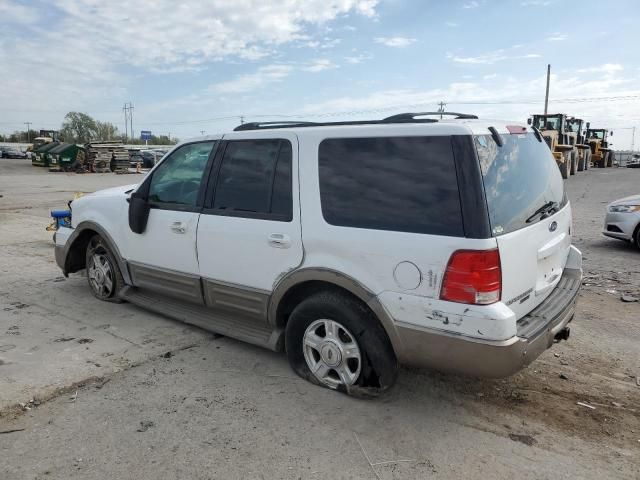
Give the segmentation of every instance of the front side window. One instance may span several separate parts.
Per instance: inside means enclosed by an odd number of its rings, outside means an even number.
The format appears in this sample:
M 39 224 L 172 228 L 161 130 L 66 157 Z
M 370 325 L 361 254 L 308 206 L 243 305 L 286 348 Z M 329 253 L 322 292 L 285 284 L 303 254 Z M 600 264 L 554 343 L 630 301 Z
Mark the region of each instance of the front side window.
M 152 204 L 171 204 L 195 207 L 203 175 L 211 151 L 215 141 L 187 144 L 178 149 L 162 162 L 154 172 L 150 184 L 148 198 Z
M 322 141 L 319 148 L 319 172 L 322 213 L 327 223 L 338 226 L 453 236 L 464 236 L 460 199 L 451 140 L 450 136 L 334 138 Z
M 290 221 L 292 217 L 292 147 L 290 141 L 278 139 L 230 141 L 225 149 L 216 186 L 213 207 L 220 214 L 258 218 L 266 218 L 283 221 Z

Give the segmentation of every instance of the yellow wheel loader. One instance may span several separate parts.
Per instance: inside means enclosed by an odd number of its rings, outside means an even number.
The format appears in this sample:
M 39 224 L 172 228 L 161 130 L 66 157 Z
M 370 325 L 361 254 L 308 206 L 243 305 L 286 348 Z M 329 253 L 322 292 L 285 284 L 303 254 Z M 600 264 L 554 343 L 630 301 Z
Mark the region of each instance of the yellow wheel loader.
M 563 178 L 566 179 L 572 174 L 577 173 L 577 159 L 578 155 L 576 146 L 571 144 L 571 140 L 567 131 L 567 123 L 565 114 L 535 114 L 527 120 L 530 125 L 539 130 L 550 149 L 557 163 Z
M 587 131 L 587 141 L 590 147 L 591 153 L 591 160 L 594 167 L 603 168 L 613 166 L 613 152 L 608 145 L 608 136 L 614 134 L 605 129 L 589 129 Z
M 590 167 L 591 155 L 591 150 L 586 138 L 586 132 L 588 129 L 590 124 L 584 122 L 584 120 L 573 117 L 567 118 L 567 127 L 569 134 L 570 143 L 576 147 L 577 151 L 577 171 L 582 171 L 586 170 Z

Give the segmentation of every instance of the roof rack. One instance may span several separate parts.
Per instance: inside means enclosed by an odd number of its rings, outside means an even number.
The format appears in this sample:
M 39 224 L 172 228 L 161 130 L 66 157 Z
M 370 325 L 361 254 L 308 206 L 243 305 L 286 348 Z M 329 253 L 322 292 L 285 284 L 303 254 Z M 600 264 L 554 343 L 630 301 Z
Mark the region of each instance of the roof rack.
M 453 112 L 416 112 L 414 113 L 403 113 L 387 117 L 382 121 L 387 122 L 411 122 L 417 119 L 414 117 L 435 115 L 444 116 L 453 116 L 457 119 L 478 119 L 478 116 L 470 114 L 461 113 Z
M 419 112 L 417 113 L 403 113 L 395 115 L 379 120 L 360 120 L 348 121 L 326 122 L 292 121 L 251 122 L 242 124 L 234 128 L 234 131 L 241 131 L 267 129 L 293 128 L 304 127 L 327 126 L 371 125 L 395 123 L 434 123 L 439 121 L 437 119 L 429 118 L 415 118 L 417 117 L 431 115 L 442 115 L 453 116 L 457 119 L 477 119 L 477 116 L 463 113 L 445 112 Z
M 313 126 L 318 124 L 313 122 L 301 121 L 273 121 L 271 122 L 250 122 L 242 124 L 234 128 L 234 131 L 253 130 L 262 129 L 283 128 L 292 127 Z

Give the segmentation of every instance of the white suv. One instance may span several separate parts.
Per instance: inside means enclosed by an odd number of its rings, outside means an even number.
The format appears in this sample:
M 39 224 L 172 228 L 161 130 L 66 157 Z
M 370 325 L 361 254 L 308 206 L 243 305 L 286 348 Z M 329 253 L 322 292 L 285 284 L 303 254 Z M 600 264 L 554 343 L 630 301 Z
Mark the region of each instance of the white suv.
M 128 301 L 184 322 L 277 351 L 286 350 L 291 366 L 299 375 L 315 383 L 350 393 L 378 393 L 393 385 L 400 363 L 480 376 L 508 376 L 530 363 L 555 341 L 567 338 L 581 281 L 581 252 L 571 245 L 571 210 L 556 162 L 537 130 L 456 113 L 450 120 L 436 120 L 423 114 L 401 114 L 383 120 L 328 123 L 248 123 L 231 132 L 184 142 L 170 151 L 139 185 L 103 190 L 72 201 L 71 227 L 61 226 L 55 234 L 56 259 L 65 274 L 85 269 L 94 295 L 105 301 Z

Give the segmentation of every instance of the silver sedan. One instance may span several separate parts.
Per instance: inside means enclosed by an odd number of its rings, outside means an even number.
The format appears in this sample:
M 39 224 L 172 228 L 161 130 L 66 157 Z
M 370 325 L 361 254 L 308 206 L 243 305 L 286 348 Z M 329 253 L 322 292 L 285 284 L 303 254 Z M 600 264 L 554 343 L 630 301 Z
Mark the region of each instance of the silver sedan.
M 630 241 L 640 248 L 640 195 L 634 195 L 613 202 L 607 206 L 607 213 L 605 218 L 603 234 L 609 237 Z

